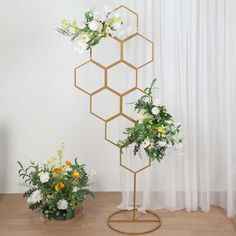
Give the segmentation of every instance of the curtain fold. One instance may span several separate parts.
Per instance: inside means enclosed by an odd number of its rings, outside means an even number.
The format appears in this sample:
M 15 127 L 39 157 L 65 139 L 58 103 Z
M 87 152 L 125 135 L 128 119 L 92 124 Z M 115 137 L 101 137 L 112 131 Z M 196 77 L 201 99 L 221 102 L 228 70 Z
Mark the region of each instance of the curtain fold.
M 187 209 L 187 211 L 196 211 L 200 207 L 204 212 L 208 212 L 212 204 L 225 208 L 229 217 L 236 216 L 236 165 L 235 138 L 236 126 L 235 122 L 236 116 L 235 102 L 236 76 L 236 28 L 234 24 L 236 20 L 236 2 L 232 0 L 162 0 L 117 1 L 117 4 L 124 4 L 138 13 L 140 18 L 140 27 L 139 32 L 155 42 L 155 62 L 138 71 L 139 86 L 143 88 L 149 86 L 154 76 L 158 78 L 158 88 L 154 92 L 154 99 L 164 105 L 165 105 L 176 121 L 182 123 L 184 129 L 185 145 L 183 156 L 171 150 L 161 163 L 153 163 L 151 167 L 137 176 L 138 202 L 140 211 L 150 208 L 154 209 L 163 208 L 171 210 Z M 129 209 L 132 204 L 132 186 L 133 182 L 132 175 L 125 170 L 121 168 L 122 203 L 117 207 Z M 130 164 L 136 161 L 137 157 L 132 157 L 132 150 L 127 150 Z M 147 53 L 144 47 L 143 54 Z M 136 56 L 140 55 L 139 51 Z

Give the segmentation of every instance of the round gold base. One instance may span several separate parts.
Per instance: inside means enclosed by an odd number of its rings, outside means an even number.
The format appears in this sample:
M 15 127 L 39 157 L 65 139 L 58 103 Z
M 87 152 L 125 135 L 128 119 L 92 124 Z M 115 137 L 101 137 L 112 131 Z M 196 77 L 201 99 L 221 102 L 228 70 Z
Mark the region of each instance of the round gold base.
M 120 210 L 113 213 L 108 217 L 107 221 L 107 225 L 113 230 L 119 233 L 130 235 L 140 235 L 149 233 L 154 231 L 161 227 L 161 220 L 159 216 L 155 213 L 149 210 L 146 210 L 147 214 L 141 214 L 136 211 L 138 210 L 132 211 L 124 210 Z M 120 223 L 122 223 L 122 227 L 120 227 Z M 132 229 L 132 231 L 131 231 L 127 229 Z M 132 224 L 132 227 L 129 226 Z M 144 228 L 143 224 L 145 224 Z M 122 216 L 122 218 L 119 217 Z M 127 215 L 128 212 L 128 217 Z M 129 215 L 132 214 L 131 216 Z

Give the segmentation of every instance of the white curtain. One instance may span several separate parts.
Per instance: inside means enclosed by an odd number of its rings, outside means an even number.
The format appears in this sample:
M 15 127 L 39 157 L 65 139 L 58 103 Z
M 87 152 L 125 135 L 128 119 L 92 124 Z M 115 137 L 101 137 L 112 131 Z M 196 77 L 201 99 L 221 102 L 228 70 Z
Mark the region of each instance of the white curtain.
M 155 62 L 139 71 L 139 86 L 143 88 L 149 85 L 154 76 L 158 78 L 158 87 L 155 91 L 154 97 L 167 107 L 169 111 L 174 117 L 175 121 L 182 123 L 184 130 L 185 141 L 184 156 L 171 151 L 161 163 L 153 163 L 151 167 L 138 175 L 137 179 L 138 189 L 138 203 L 140 210 L 165 208 L 171 210 L 187 209 L 187 211 L 195 211 L 199 208 L 205 212 L 210 211 L 210 205 L 217 205 L 226 209 L 229 217 L 236 216 L 236 141 L 235 137 L 236 129 L 236 111 L 235 107 L 236 97 L 235 93 L 236 85 L 236 29 L 235 25 L 236 19 L 236 1 L 232 0 L 138 0 L 130 0 L 128 1 L 117 1 L 117 5 L 124 4 L 138 13 L 140 18 L 140 27 L 139 32 L 155 42 Z M 132 204 L 132 194 L 133 178 L 129 172 L 121 168 L 122 203 L 117 207 L 128 209 Z M 136 161 L 139 157 L 133 157 L 131 151 L 128 152 L 130 165 Z M 145 56 L 145 49 L 136 48 Z

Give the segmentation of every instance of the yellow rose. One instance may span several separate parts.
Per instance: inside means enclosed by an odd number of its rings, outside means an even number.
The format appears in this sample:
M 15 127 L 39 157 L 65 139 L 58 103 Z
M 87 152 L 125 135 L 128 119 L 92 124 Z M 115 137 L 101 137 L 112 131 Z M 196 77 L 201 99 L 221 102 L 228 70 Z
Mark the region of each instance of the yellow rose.
M 62 190 L 65 186 L 63 182 L 62 181 L 58 182 L 55 186 L 56 187 L 54 187 L 57 192 L 61 191 L 61 188 Z

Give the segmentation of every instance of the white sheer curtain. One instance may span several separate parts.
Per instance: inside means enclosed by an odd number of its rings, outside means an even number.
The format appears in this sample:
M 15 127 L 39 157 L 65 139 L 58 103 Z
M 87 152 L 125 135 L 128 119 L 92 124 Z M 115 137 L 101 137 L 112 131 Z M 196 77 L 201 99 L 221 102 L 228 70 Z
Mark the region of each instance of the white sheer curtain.
M 140 33 L 155 41 L 155 63 L 146 67 L 139 72 L 139 86 L 144 87 L 149 85 L 154 76 L 158 78 L 158 88 L 155 92 L 155 99 L 159 99 L 174 116 L 175 121 L 182 123 L 185 131 L 185 146 L 184 155 L 181 156 L 171 151 L 161 163 L 155 163 L 148 169 L 138 175 L 138 202 L 140 210 L 164 208 L 171 210 L 187 209 L 187 211 L 196 210 L 200 207 L 204 212 L 208 212 L 212 204 L 225 208 L 229 217 L 235 216 L 236 212 L 236 154 L 235 150 L 236 142 L 235 136 L 236 130 L 236 111 L 235 107 L 236 97 L 235 93 L 236 85 L 236 29 L 235 25 L 236 19 L 236 1 L 230 0 L 151 0 L 147 1 L 142 0 L 117 1 L 117 5 L 124 4 L 140 14 Z M 119 208 L 128 208 L 132 203 L 132 188 L 133 182 L 132 175 L 125 170 L 121 168 L 121 184 L 123 191 L 123 198 Z M 136 160 L 129 151 L 129 162 L 132 163 Z

